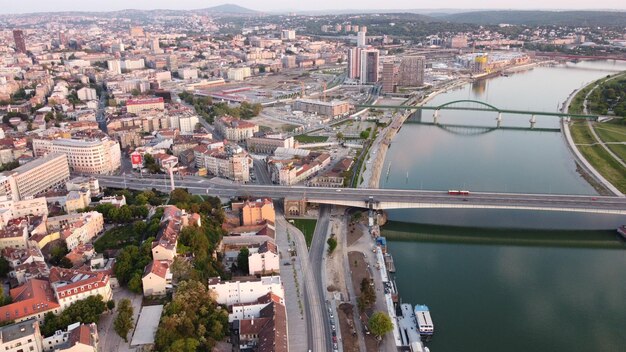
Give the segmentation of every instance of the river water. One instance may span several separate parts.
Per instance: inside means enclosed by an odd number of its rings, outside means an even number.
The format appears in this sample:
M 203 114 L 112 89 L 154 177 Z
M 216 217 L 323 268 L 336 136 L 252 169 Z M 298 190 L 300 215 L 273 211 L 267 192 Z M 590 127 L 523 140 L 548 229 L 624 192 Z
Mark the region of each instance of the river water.
M 482 351 L 626 351 L 626 245 L 615 235 L 615 228 L 626 222 L 626 218 L 616 216 L 549 212 L 490 210 L 395 210 L 388 213 L 391 222 L 382 229 L 398 269 L 396 280 L 403 302 L 428 304 L 434 319 L 436 334 L 429 346 L 433 352 Z M 503 115 L 502 128 L 496 129 L 496 113 L 441 110 L 438 122 L 445 126 L 433 126 L 432 112 L 425 112 L 409 119 L 395 139 L 386 157 L 379 187 L 436 190 L 463 189 L 475 191 L 580 194 L 596 194 L 593 188 L 577 173 L 575 163 L 559 128 L 559 118 L 538 116 L 534 131 L 528 130 L 530 115 Z M 436 97 L 426 105 L 437 105 L 456 100 L 480 100 L 500 108 L 555 112 L 572 91 L 591 81 L 626 68 L 626 63 L 604 62 L 582 62 L 552 67 L 543 67 L 475 83 Z

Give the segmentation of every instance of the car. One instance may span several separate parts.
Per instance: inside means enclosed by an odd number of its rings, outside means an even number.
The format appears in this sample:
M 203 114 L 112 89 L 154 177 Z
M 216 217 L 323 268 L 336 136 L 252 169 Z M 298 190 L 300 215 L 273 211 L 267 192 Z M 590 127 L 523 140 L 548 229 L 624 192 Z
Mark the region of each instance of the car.
M 336 192 L 341 192 L 341 189 L 337 189 Z
M 333 344 L 333 348 L 336 349 L 338 349 L 338 345 L 335 341 Z
M 593 201 L 595 201 L 599 198 L 595 197 L 592 197 L 591 200 Z
M 332 320 L 334 317 L 334 316 L 331 312 L 329 315 Z

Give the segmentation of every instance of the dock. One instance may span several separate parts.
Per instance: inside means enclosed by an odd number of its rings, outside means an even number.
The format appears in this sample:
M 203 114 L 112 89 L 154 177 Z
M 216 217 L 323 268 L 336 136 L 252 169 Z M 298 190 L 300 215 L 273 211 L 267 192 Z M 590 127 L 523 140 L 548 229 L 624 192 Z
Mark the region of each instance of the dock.
M 417 322 L 411 304 L 405 303 L 400 306 L 402 314 L 397 317 L 398 321 L 399 334 L 401 340 L 399 346 L 397 347 L 408 348 L 413 352 L 424 352 L 429 350 L 422 343 L 420 334 L 417 327 Z
M 385 261 L 385 265 L 387 269 L 387 271 L 391 273 L 395 273 L 396 271 L 396 270 L 392 255 L 388 253 L 386 253 L 384 257 Z

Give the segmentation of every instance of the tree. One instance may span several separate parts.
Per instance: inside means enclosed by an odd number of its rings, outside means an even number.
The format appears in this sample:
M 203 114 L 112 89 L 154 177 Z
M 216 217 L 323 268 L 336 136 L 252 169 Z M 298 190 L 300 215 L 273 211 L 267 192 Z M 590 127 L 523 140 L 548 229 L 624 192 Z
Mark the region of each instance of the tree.
M 8 262 L 4 257 L 0 256 L 0 277 L 5 278 L 7 275 L 11 270 L 10 266 Z
M 370 318 L 368 323 L 370 331 L 379 339 L 383 336 L 389 332 L 393 330 L 393 325 L 389 316 L 382 312 L 375 312 Z
M 45 336 L 51 336 L 58 330 L 64 329 L 69 325 L 76 322 L 89 323 L 93 323 L 98 321 L 100 316 L 106 308 L 106 305 L 103 301 L 101 295 L 96 295 L 75 302 L 64 310 L 60 315 L 54 315 L 51 311 L 44 316 L 44 323 L 41 327 L 41 333 Z
M 129 332 L 133 327 L 133 308 L 129 299 L 122 299 L 119 303 L 117 310 L 118 314 L 114 322 L 114 328 L 117 333 L 121 337 L 127 342 L 127 336 Z
M 191 338 L 182 338 L 184 339 L 179 339 L 174 342 L 168 350 L 174 352 L 174 351 L 179 352 L 195 352 L 197 351 L 200 344 L 200 343 L 197 339 Z
M 131 94 L 134 96 L 139 96 L 141 94 L 140 90 L 135 88 L 136 89 L 132 89 L 131 92 Z
M 367 278 L 363 278 L 360 287 L 361 292 L 357 300 L 358 305 L 360 310 L 364 311 L 371 308 L 374 304 L 376 300 L 376 294 L 373 287 L 371 280 Z
M 111 300 L 107 301 L 107 308 L 110 312 L 111 311 L 115 308 L 115 302 L 114 300 Z
M 194 342 L 190 341 L 184 342 L 177 342 L 182 339 L 195 339 L 201 343 L 193 351 L 210 351 L 217 341 L 222 340 L 228 332 L 228 312 L 217 304 L 214 297 L 204 282 L 192 281 L 181 281 L 171 302 L 165 305 L 157 331 L 155 340 L 156 346 L 155 350 L 162 351 L 186 351 L 187 346 L 194 346 Z
M 247 273 L 249 272 L 249 264 L 248 260 L 249 254 L 249 250 L 247 247 L 243 247 L 240 251 L 237 258 L 237 266 L 242 272 Z
M 336 137 L 339 140 L 343 140 L 344 138 L 344 134 L 341 132 L 337 132 Z
M 329 245 L 328 250 L 329 254 L 334 252 L 333 251 L 336 249 L 337 245 L 337 240 L 333 237 L 332 237 L 327 240 L 328 247 Z

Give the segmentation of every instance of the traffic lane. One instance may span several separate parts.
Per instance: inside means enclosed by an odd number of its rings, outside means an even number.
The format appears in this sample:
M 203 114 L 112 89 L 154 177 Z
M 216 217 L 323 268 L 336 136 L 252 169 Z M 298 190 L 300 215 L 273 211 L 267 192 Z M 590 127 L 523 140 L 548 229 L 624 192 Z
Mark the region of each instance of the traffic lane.
M 270 190 L 274 191 L 278 190 L 285 191 L 306 192 L 310 194 L 316 194 L 319 192 L 324 195 L 329 195 L 333 192 L 352 195 L 361 195 L 383 196 L 392 194 L 395 196 L 415 196 L 428 195 L 446 197 L 493 198 L 501 199 L 504 196 L 514 199 L 522 198 L 525 199 L 536 199 L 540 200 L 548 198 L 559 199 L 582 199 L 593 200 L 598 202 L 607 201 L 612 201 L 622 203 L 626 203 L 626 198 L 589 195 L 570 195 L 548 194 L 539 194 L 480 192 L 472 192 L 468 195 L 449 195 L 447 191 L 427 190 L 382 189 L 353 189 L 347 188 L 335 189 L 315 187 L 292 186 L 234 185 L 228 189 L 245 188 L 251 191 L 265 191 Z M 200 180 L 189 181 L 181 180 L 178 182 L 182 186 L 192 186 L 200 183 Z M 113 181 L 118 180 L 122 180 L 122 176 L 113 176 L 103 175 L 97 177 L 100 179 L 105 179 Z M 162 178 L 148 178 L 144 177 L 139 179 L 146 181 L 158 181 Z M 127 180 L 131 180 L 134 175 L 127 175 Z
M 295 196 L 315 200 L 336 200 L 369 201 L 368 193 L 376 201 L 392 202 L 441 201 L 446 201 L 451 204 L 460 201 L 466 201 L 480 204 L 495 202 L 499 203 L 514 202 L 518 203 L 555 204 L 567 204 L 592 208 L 602 207 L 623 209 L 626 205 L 626 199 L 614 197 L 577 196 L 561 195 L 488 194 L 474 193 L 466 196 L 450 195 L 444 192 L 431 191 L 371 190 L 366 191 L 360 190 L 343 189 L 339 192 L 335 189 L 326 189 L 299 187 L 261 186 L 240 185 L 224 186 L 202 184 L 198 186 L 200 181 L 185 182 L 178 179 L 177 184 L 182 187 L 191 188 L 199 188 L 221 194 L 228 195 L 252 194 L 283 197 L 288 196 Z M 125 182 L 140 182 L 144 184 L 157 185 L 161 183 L 166 179 L 130 179 Z M 101 178 L 122 184 L 119 177 L 111 177 Z
M 463 199 L 458 196 L 438 195 L 419 195 L 404 194 L 400 195 L 379 195 L 374 200 L 380 202 L 404 202 L 408 203 L 425 202 L 437 202 L 442 204 L 451 205 L 467 202 L 476 205 L 492 206 L 497 205 L 520 205 L 525 204 L 531 206 L 562 207 L 586 209 L 626 210 L 626 202 L 619 199 L 601 200 L 592 200 L 586 201 L 577 197 L 541 198 L 535 197 L 527 198 L 522 196 L 502 198 L 494 197 L 467 196 Z M 301 190 L 286 190 L 277 187 L 273 189 L 258 189 L 254 190 L 249 188 L 218 188 L 202 186 L 198 187 L 197 183 L 178 185 L 190 189 L 199 189 L 205 192 L 220 196 L 267 196 L 276 198 L 285 197 L 297 197 L 309 200 L 313 202 L 335 200 L 358 201 L 366 202 L 371 199 L 360 194 L 346 194 L 338 195 L 333 193 L 311 192 L 305 192 Z M 148 182 L 143 182 L 143 186 L 164 187 L 164 180 Z M 108 184 L 112 187 L 124 187 L 123 182 L 117 181 Z

